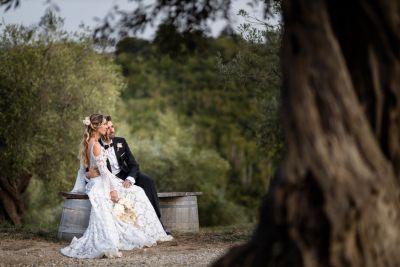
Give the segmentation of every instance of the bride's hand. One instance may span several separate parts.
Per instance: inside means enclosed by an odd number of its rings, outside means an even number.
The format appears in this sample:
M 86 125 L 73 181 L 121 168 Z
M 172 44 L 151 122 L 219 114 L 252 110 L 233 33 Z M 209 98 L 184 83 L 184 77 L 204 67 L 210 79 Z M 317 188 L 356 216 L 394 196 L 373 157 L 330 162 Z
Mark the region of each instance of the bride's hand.
M 118 203 L 118 194 L 116 190 L 112 191 L 111 190 L 110 196 L 111 194 L 111 200 L 116 203 L 117 201 Z

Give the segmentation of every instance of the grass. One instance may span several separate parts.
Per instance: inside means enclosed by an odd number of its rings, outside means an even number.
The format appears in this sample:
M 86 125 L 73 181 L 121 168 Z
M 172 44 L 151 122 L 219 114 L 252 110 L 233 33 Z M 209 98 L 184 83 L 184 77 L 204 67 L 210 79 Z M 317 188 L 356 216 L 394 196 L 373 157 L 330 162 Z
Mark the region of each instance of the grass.
M 182 237 L 186 239 L 191 239 L 195 238 L 201 242 L 212 243 L 223 242 L 230 243 L 237 242 L 246 241 L 250 239 L 253 233 L 256 226 L 255 224 L 240 224 L 238 225 L 222 226 L 206 227 L 200 228 L 199 233 L 193 234 L 173 233 L 173 235 L 179 238 Z
M 249 240 L 255 228 L 255 224 L 242 224 L 238 225 L 205 227 L 200 228 L 199 233 L 193 234 L 173 233 L 174 236 L 183 238 L 184 239 L 191 239 L 195 238 L 202 242 L 212 243 L 217 242 L 236 242 Z M 58 242 L 57 236 L 58 226 L 57 224 L 24 224 L 16 226 L 6 222 L 0 222 L 0 235 L 6 235 L 10 238 L 23 239 L 39 239 L 54 242 Z
M 54 224 L 49 225 L 45 224 L 29 224 L 13 225 L 7 222 L 0 222 L 0 234 L 5 234 L 12 238 L 27 239 L 43 239 L 47 241 L 58 241 L 57 237 L 58 225 Z

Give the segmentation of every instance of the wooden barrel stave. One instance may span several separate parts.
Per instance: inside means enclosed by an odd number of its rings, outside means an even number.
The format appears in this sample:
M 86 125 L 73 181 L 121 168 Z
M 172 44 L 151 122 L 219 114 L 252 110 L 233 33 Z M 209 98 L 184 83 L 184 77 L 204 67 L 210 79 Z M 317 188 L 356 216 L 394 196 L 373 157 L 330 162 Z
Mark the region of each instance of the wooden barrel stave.
M 86 199 L 65 199 L 64 203 L 60 223 L 58 231 L 58 238 L 63 240 L 70 241 L 74 236 L 78 238 L 82 236 L 88 226 L 91 208 L 90 200 Z
M 170 230 L 180 232 L 199 232 L 199 224 L 197 202 L 197 196 L 180 196 L 178 197 L 166 197 L 160 198 L 161 219 L 165 227 Z

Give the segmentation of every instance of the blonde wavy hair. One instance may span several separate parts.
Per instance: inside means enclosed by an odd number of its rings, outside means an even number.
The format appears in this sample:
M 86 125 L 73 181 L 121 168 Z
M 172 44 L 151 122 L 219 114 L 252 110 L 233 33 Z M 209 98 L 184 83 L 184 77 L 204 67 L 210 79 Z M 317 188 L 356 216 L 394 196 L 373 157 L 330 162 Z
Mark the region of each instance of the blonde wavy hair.
M 82 141 L 81 140 L 80 151 L 80 156 L 83 163 L 85 167 L 89 167 L 89 156 L 87 152 L 89 143 L 89 140 L 100 126 L 105 118 L 104 115 L 98 114 L 92 114 L 87 118 L 83 121 L 85 126 L 85 128 Z

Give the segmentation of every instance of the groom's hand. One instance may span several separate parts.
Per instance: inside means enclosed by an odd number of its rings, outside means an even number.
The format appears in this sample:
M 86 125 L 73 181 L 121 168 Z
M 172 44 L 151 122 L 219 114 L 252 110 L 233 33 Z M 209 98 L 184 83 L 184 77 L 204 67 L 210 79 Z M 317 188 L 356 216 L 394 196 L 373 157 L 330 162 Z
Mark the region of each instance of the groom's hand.
M 92 168 L 86 173 L 86 177 L 90 179 L 91 178 L 97 177 L 100 176 L 99 170 L 96 168 Z
M 124 182 L 122 184 L 124 188 L 128 188 L 133 184 L 128 180 L 124 180 Z

